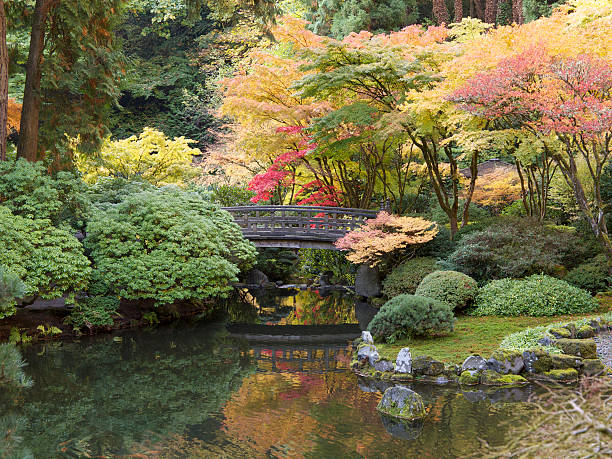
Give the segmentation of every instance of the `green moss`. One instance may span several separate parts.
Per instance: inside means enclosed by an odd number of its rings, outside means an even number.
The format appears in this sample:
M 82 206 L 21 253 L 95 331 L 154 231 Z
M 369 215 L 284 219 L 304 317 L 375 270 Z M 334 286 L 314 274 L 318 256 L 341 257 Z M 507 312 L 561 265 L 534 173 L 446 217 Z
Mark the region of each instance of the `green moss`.
M 464 385 L 475 385 L 479 384 L 480 378 L 479 374 L 478 373 L 474 371 L 472 375 L 472 372 L 468 370 L 462 372 L 459 378 L 459 384 Z
M 545 372 L 544 375 L 548 378 L 557 381 L 572 381 L 578 379 L 579 374 L 577 370 L 573 368 L 569 368 L 567 369 L 556 369 Z
M 571 333 L 567 328 L 563 327 L 550 328 L 549 333 L 552 335 L 556 338 L 572 338 Z
M 583 361 L 581 357 L 563 354 L 556 354 L 551 356 L 553 367 L 555 369 L 580 368 Z
M 534 371 L 537 373 L 544 373 L 552 369 L 553 365 L 552 357 L 545 352 L 536 352 L 537 358 L 533 365 Z
M 485 385 L 502 386 L 507 386 L 522 385 L 528 383 L 526 379 L 519 375 L 509 374 L 503 375 L 491 370 L 487 370 L 482 373 L 481 378 L 481 383 Z
M 600 359 L 585 359 L 583 362 L 583 369 L 582 367 L 583 373 L 587 376 L 593 376 L 601 374 L 605 371 L 606 367 L 605 367 Z
M 591 326 L 587 325 L 583 325 L 577 329 L 577 338 L 582 339 L 592 338 L 595 334 L 594 330 Z
M 561 349 L 564 354 L 579 356 L 586 359 L 592 359 L 597 358 L 596 351 L 596 343 L 591 339 L 560 339 L 555 342 L 555 345 Z

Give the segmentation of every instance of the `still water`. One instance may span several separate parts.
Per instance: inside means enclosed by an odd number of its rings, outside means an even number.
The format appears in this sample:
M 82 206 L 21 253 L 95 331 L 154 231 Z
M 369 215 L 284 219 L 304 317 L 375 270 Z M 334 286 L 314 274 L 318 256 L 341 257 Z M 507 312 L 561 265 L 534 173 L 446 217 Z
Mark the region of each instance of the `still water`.
M 228 334 L 226 321 L 211 323 L 194 321 L 150 330 L 131 331 L 68 342 L 28 346 L 22 351 L 29 364 L 25 372 L 36 382 L 33 388 L 0 397 L 0 429 L 12 433 L 0 442 L 6 453 L 1 457 L 131 457 L 136 458 L 179 457 L 289 457 L 324 458 L 397 457 L 452 458 L 473 454 L 480 445 L 479 438 L 496 445 L 505 440 L 507 422 L 518 421 L 525 415 L 529 388 L 487 393 L 479 391 L 461 392 L 449 387 L 411 386 L 425 398 L 430 413 L 422 423 L 406 426 L 395 424 L 375 411 L 385 385 L 358 379 L 348 368 L 351 355 L 345 343 L 315 344 L 254 342 Z M 314 313 L 303 308 L 325 303 L 310 293 L 279 301 L 267 309 L 259 304 L 261 323 L 297 325 L 314 320 Z M 354 304 L 337 298 L 323 308 L 328 316 L 357 323 Z M 251 312 L 237 314 L 253 318 Z

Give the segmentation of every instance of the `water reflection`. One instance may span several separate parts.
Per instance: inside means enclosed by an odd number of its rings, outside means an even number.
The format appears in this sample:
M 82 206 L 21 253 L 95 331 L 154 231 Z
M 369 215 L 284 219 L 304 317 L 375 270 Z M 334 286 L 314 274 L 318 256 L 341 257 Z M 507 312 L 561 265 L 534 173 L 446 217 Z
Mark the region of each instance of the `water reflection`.
M 130 332 L 75 342 L 25 348 L 24 356 L 30 363 L 26 373 L 35 380 L 35 386 L 17 396 L 0 399 L 1 430 L 16 429 L 21 440 L 6 457 L 247 457 L 423 457 L 452 458 L 471 453 L 480 445 L 479 437 L 494 445 L 501 443 L 504 437 L 503 422 L 524 416 L 525 405 L 515 403 L 528 395 L 518 390 L 493 394 L 474 390 L 462 393 L 452 388 L 427 385 L 409 386 L 424 397 L 430 413 L 421 424 L 405 426 L 380 416 L 375 409 L 386 384 L 359 379 L 348 370 L 350 354 L 344 345 L 295 345 L 249 344 L 247 340 L 230 338 L 223 324 L 184 324 L 147 332 Z

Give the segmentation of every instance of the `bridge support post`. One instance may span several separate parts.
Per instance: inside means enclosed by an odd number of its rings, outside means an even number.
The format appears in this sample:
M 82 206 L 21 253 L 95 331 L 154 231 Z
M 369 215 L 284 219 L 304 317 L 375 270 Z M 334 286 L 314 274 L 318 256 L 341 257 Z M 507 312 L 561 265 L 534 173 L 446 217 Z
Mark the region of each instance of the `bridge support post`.
M 377 297 L 382 294 L 382 288 L 379 270 L 378 267 L 371 267 L 367 264 L 361 264 L 357 270 L 355 281 L 355 290 L 358 295 L 368 298 Z

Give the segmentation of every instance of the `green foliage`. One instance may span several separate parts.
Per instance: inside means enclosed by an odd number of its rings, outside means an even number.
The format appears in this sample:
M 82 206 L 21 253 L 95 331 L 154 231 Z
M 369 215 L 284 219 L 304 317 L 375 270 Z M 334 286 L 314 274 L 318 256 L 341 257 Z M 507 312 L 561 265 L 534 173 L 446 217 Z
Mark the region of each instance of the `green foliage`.
M 252 244 L 244 239 L 240 229 L 227 212 L 220 211 L 216 205 L 206 201 L 197 193 L 167 187 L 163 189 L 143 192 L 128 196 L 120 203 L 94 214 L 87 227 L 87 236 L 84 242 L 95 264 L 94 281 L 102 281 L 109 291 L 104 294 L 116 295 L 129 299 L 154 299 L 157 306 L 181 300 L 195 300 L 227 295 L 240 270 L 251 266 L 255 257 L 255 249 Z
M 581 264 L 570 271 L 564 278 L 565 281 L 575 286 L 588 291 L 594 294 L 608 289 L 612 283 L 606 258 L 603 254 L 598 256 Z
M 432 298 L 440 301 L 449 304 L 453 310 L 460 310 L 472 304 L 478 292 L 478 286 L 476 281 L 470 277 L 462 273 L 454 271 L 435 271 L 425 277 L 421 282 L 417 288 L 415 294 L 421 296 Z
M 279 248 L 265 248 L 258 251 L 256 263 L 256 267 L 267 275 L 270 280 L 275 281 L 280 280 L 286 282 L 297 272 L 298 257 L 293 251 Z
M 543 16 L 549 16 L 554 8 L 563 3 L 565 1 L 543 0 L 523 0 L 523 6 L 525 21 L 530 22 L 535 20 Z
M 87 189 L 88 196 L 96 210 L 104 210 L 110 207 L 121 202 L 126 198 L 131 195 L 146 191 L 152 191 L 157 188 L 148 182 L 140 180 L 127 180 L 123 178 L 116 178 L 103 177 Z
M 83 247 L 75 237 L 67 231 L 51 226 L 49 220 L 34 220 L 14 215 L 5 207 L 0 206 L 0 248 L 0 264 L 6 266 L 7 270 L 22 279 L 26 283 L 25 295 L 39 295 L 44 298 L 57 298 L 66 293 L 73 293 L 86 288 L 91 270 L 89 261 L 83 254 Z
M 66 319 L 66 323 L 72 324 L 76 330 L 84 327 L 91 329 L 97 327 L 101 327 L 112 326 L 117 315 L 117 311 L 119 307 L 119 301 L 118 297 L 93 295 L 79 300 L 71 312 L 69 317 Z
M 51 176 L 42 162 L 30 162 L 23 159 L 15 161 L 6 161 L 0 162 L 0 204 L 7 207 L 16 215 L 24 217 L 50 220 L 55 226 L 69 225 L 75 228 L 82 228 L 90 205 L 85 193 L 86 188 L 79 175 L 72 172 L 63 171 Z
M 488 280 L 509 277 L 516 278 L 538 273 L 557 274 L 564 268 L 570 268 L 578 264 L 589 255 L 590 248 L 584 244 L 578 234 L 571 228 L 546 226 L 530 219 L 505 219 L 480 231 L 474 231 L 464 236 L 458 241 L 456 249 L 448 259 L 452 266 L 481 282 Z
M 347 285 L 353 285 L 355 281 L 355 275 L 356 267 L 346 257 L 345 252 L 320 249 L 300 249 L 299 253 L 300 261 L 299 268 L 302 275 L 308 278 L 316 277 L 327 272 L 332 272 L 332 282 L 336 282 L 343 283 Z
M 211 197 L 212 201 L 223 207 L 225 207 L 252 205 L 251 198 L 255 196 L 256 193 L 243 187 L 228 185 L 214 185 L 212 188 L 212 192 Z
M 13 315 L 15 313 L 16 299 L 21 298 L 25 295 L 26 286 L 16 275 L 8 271 L 4 266 L 0 265 L 0 319 Z
M 575 314 L 593 312 L 598 306 L 597 301 L 586 291 L 569 284 L 562 280 L 543 275 L 533 275 L 524 279 L 503 279 L 493 281 L 481 288 L 475 302 L 475 309 L 469 313 L 476 316 L 500 315 L 507 316 L 527 315 L 532 316 L 550 316 L 566 314 Z
M 387 302 L 374 317 L 368 327 L 374 337 L 379 340 L 385 340 L 390 343 L 403 338 L 452 332 L 455 320 L 450 305 L 430 298 L 413 295 L 399 295 Z
M 438 269 L 437 263 L 434 258 L 426 257 L 418 257 L 407 260 L 393 269 L 393 270 L 386 278 L 383 283 L 383 292 L 386 297 L 392 298 L 401 294 L 414 294 L 424 277 Z
M 14 344 L 6 343 L 8 344 L 0 344 L 0 386 L 6 391 L 7 386 L 18 387 L 31 387 L 33 383 L 31 379 L 25 375 L 23 369 L 27 364 L 23 359 L 19 350 Z
M 352 32 L 358 32 L 362 30 L 373 32 L 388 32 L 392 30 L 397 30 L 407 25 L 416 23 L 418 19 L 417 0 L 384 0 L 380 1 L 370 0 L 324 0 L 317 2 L 318 8 L 306 17 L 312 21 L 312 30 L 316 33 L 322 35 L 329 35 L 340 39 Z

